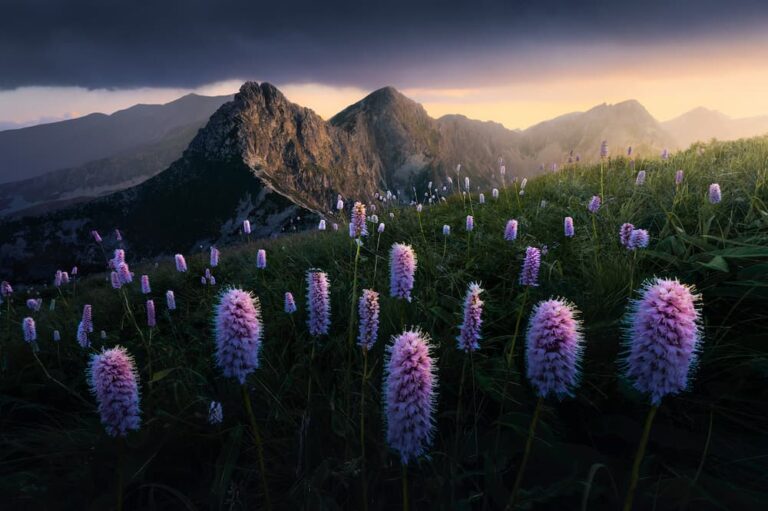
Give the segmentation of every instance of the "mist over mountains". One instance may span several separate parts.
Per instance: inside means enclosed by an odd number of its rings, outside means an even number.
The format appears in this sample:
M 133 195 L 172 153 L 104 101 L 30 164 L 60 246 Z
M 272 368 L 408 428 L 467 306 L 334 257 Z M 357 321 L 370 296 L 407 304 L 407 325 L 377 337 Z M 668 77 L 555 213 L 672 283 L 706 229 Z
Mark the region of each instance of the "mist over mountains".
M 422 106 L 388 86 L 374 92 L 326 121 L 310 109 L 292 103 L 272 84 L 246 82 L 232 100 L 188 96 L 170 104 L 153 108 L 135 107 L 116 117 L 126 131 L 142 130 L 142 122 L 154 122 L 153 129 L 105 143 L 119 154 L 83 162 L 94 155 L 104 156 L 105 148 L 88 148 L 89 135 L 96 144 L 122 131 L 112 126 L 97 135 L 98 128 L 87 127 L 85 120 L 57 123 L 46 126 L 0 133 L 0 147 L 13 147 L 13 140 L 34 144 L 40 134 L 52 133 L 57 137 L 56 148 L 64 144 L 63 139 L 80 143 L 80 153 L 71 147 L 61 161 L 72 162 L 78 166 L 0 186 L 4 212 L 17 212 L 0 224 L 0 271 L 30 278 L 47 278 L 61 264 L 98 265 L 102 255 L 88 239 L 91 230 L 99 230 L 109 242 L 109 232 L 118 227 L 125 233 L 127 247 L 135 256 L 149 257 L 174 251 L 190 251 L 237 239 L 242 221 L 249 218 L 255 236 L 269 236 L 314 226 L 320 217 L 331 217 L 337 195 L 351 200 L 376 201 L 379 194 L 393 191 L 399 203 L 441 196 L 443 187 L 450 188 L 450 181 L 469 176 L 473 190 L 502 185 L 497 163 L 502 158 L 507 168 L 507 178 L 532 176 L 552 167 L 597 160 L 601 140 L 608 140 L 615 155 L 622 155 L 630 144 L 636 157 L 655 157 L 664 149 L 680 147 L 678 136 L 687 130 L 685 119 L 660 124 L 635 100 L 564 115 L 523 130 L 510 130 L 497 123 L 472 120 L 456 114 L 431 119 Z M 49 154 L 31 157 L 33 175 L 54 167 L 56 159 Z M 64 136 L 68 122 L 73 122 L 76 135 Z M 21 150 L 1 161 L 21 161 Z M 183 116 L 177 110 L 182 104 L 194 104 Z M 103 127 L 103 117 L 94 118 Z

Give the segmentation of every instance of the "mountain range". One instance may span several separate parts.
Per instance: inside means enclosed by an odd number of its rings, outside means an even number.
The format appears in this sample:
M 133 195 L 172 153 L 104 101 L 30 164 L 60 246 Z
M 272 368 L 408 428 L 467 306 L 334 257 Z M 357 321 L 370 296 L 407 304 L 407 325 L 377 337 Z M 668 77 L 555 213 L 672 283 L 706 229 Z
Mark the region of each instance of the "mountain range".
M 103 266 L 102 252 L 88 240 L 91 229 L 101 231 L 108 245 L 114 244 L 112 228 L 122 229 L 126 246 L 134 256 L 149 257 L 176 251 L 190 251 L 236 239 L 243 219 L 250 219 L 255 236 L 267 236 L 314 226 L 320 216 L 332 217 L 337 195 L 349 200 L 375 201 L 378 195 L 391 190 L 401 203 L 437 193 L 454 178 L 470 177 L 473 189 L 500 185 L 499 158 L 507 165 L 507 178 L 536 175 L 544 163 L 563 163 L 570 153 L 584 161 L 597 160 L 601 140 L 608 139 L 621 155 L 630 144 L 637 155 L 656 156 L 664 148 L 678 147 L 675 138 L 636 101 L 598 106 L 586 112 L 568 114 L 522 130 L 509 130 L 497 123 L 472 120 L 458 114 L 432 119 L 422 106 L 390 87 L 379 89 L 326 121 L 309 109 L 290 102 L 278 89 L 267 83 L 246 82 L 230 102 L 214 97 L 205 105 L 221 104 L 197 132 L 194 127 L 197 118 L 170 127 L 168 122 L 143 139 L 144 154 L 172 158 L 171 139 L 182 145 L 184 137 L 196 131 L 183 153 L 164 170 L 125 175 L 117 171 L 120 179 L 136 179 L 140 184 L 95 198 L 59 198 L 58 209 L 42 214 L 26 213 L 0 222 L 0 272 L 37 280 L 49 277 L 57 267 L 73 264 Z M 96 179 L 103 165 L 80 162 L 77 170 L 53 172 L 65 182 L 71 182 L 62 172 L 81 175 L 88 167 Z M 132 167 L 140 151 L 125 150 L 126 168 Z M 106 190 L 122 187 L 107 179 L 98 184 Z M 37 169 L 45 168 L 46 159 L 39 157 Z M 153 151 L 158 145 L 168 149 Z
M 182 154 L 197 132 L 223 103 L 230 100 L 231 96 L 208 97 L 190 94 L 164 105 L 137 105 L 110 115 L 92 114 L 80 118 L 19 129 L 0 131 L 0 216 L 15 213 L 34 214 L 133 186 L 165 169 Z

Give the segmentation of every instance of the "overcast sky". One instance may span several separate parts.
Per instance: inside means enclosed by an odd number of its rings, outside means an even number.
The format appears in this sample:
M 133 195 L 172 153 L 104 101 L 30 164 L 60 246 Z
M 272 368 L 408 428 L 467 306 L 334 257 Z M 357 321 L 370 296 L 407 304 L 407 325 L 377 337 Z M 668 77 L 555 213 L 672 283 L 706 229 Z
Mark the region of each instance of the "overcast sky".
M 244 79 L 270 81 L 285 91 L 289 98 L 313 108 L 326 117 L 375 88 L 391 84 L 425 105 L 432 115 L 456 112 L 518 128 L 567 111 L 582 110 L 599 103 L 636 98 L 662 121 L 701 104 L 737 117 L 768 113 L 768 7 L 764 0 L 695 0 L 629 2 L 594 0 L 476 0 L 469 2 L 450 0 L 394 0 L 375 2 L 336 0 L 283 0 L 275 2 L 223 0 L 99 1 L 69 0 L 0 0 L 0 123 L 29 123 L 81 115 L 95 111 L 111 112 L 138 102 L 166 102 L 190 91 L 212 94 L 233 93 Z

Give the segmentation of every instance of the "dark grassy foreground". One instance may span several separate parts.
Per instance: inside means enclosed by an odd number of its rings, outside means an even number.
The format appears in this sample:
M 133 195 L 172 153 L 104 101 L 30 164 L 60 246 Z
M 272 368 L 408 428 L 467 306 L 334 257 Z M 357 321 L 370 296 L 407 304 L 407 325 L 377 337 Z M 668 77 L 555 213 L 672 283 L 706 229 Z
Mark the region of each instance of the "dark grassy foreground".
M 768 507 L 768 138 L 689 149 L 668 161 L 636 162 L 649 173 L 645 186 L 636 188 L 627 160 L 613 160 L 605 170 L 606 202 L 596 217 L 597 241 L 586 204 L 599 190 L 599 168 L 571 168 L 531 181 L 519 203 L 512 187 L 480 206 L 473 195 L 475 229 L 468 243 L 463 225 L 470 206 L 455 195 L 448 204 L 423 209 L 423 236 L 415 210 L 376 211 L 387 226 L 378 248 L 375 234 L 365 241 L 360 264 L 358 290 L 371 287 L 383 292 L 380 340 L 371 353 L 364 410 L 369 509 L 400 509 L 400 462 L 384 443 L 381 395 L 383 350 L 403 323 L 419 326 L 433 338 L 440 380 L 435 441 L 430 456 L 409 468 L 412 509 L 500 509 L 505 505 L 520 462 L 535 399 L 523 376 L 524 330 L 532 303 L 556 295 L 571 299 L 583 312 L 586 345 L 581 386 L 573 400 L 546 401 L 522 487 L 520 509 L 617 509 L 621 505 L 648 404 L 619 377 L 622 323 L 630 287 L 651 276 L 676 276 L 703 293 L 705 343 L 691 391 L 664 401 L 655 419 L 634 509 L 755 510 Z M 83 303 L 94 304 L 95 349 L 122 343 L 135 355 L 141 374 L 143 427 L 126 440 L 126 509 L 263 509 L 256 453 L 236 382 L 222 378 L 213 361 L 212 310 L 218 290 L 231 285 L 253 290 L 261 300 L 266 334 L 261 368 L 247 381 L 264 441 L 269 486 L 276 509 L 361 509 L 360 406 L 361 352 L 347 343 L 354 246 L 343 225 L 338 232 L 315 232 L 223 249 L 215 288 L 200 286 L 208 254 L 189 256 L 190 273 L 176 274 L 171 257 L 158 264 L 132 264 L 135 274 L 149 273 L 160 320 L 150 342 L 154 375 L 147 374 L 147 352 L 104 275 L 94 275 L 65 290 L 53 313 L 47 309 L 54 290 L 43 289 L 44 309 L 37 315 L 40 359 L 50 373 L 85 402 L 48 379 L 22 339 L 20 321 L 27 313 L 21 292 L 0 316 L 5 365 L 0 383 L 0 506 L 4 509 L 111 509 L 115 501 L 117 443 L 104 433 L 86 384 L 85 369 L 89 355 L 73 340 Z M 457 425 L 457 395 L 465 356 L 455 344 L 466 285 L 477 280 L 487 289 L 483 342 L 470 361 Z M 333 313 L 332 335 L 318 342 L 314 363 L 309 364 L 311 342 L 306 329 L 304 272 L 312 266 L 326 270 L 331 278 Z M 388 297 L 388 252 L 393 241 L 412 242 L 419 257 L 414 302 L 405 306 Z M 548 246 L 542 265 L 541 286 L 525 297 L 517 281 L 525 246 Z M 625 220 L 651 232 L 651 246 L 634 257 L 618 244 L 618 228 Z M 512 244 L 502 240 L 503 224 L 512 217 L 520 220 L 520 238 Z M 128 290 L 133 311 L 144 322 L 144 299 L 137 282 Z M 217 427 L 207 423 L 209 401 L 222 401 L 225 421 Z M 511 370 L 502 355 L 512 344 L 519 308 L 524 310 Z M 300 309 L 293 318 L 283 313 L 283 292 L 293 291 Z M 724 202 L 712 206 L 705 197 L 710 182 L 721 184 Z M 565 240 L 562 225 L 564 215 L 574 216 L 577 237 Z M 164 290 L 175 289 L 179 310 L 166 315 Z M 255 269 L 256 248 L 268 249 L 267 271 Z M 676 190 L 673 171 L 683 168 L 686 182 Z M 441 228 L 445 222 L 453 228 L 445 248 Z M 63 331 L 60 345 L 50 341 L 53 328 Z M 311 406 L 307 410 L 307 391 L 311 381 Z M 351 397 L 345 383 L 351 370 Z M 97 339 L 102 328 L 108 340 Z

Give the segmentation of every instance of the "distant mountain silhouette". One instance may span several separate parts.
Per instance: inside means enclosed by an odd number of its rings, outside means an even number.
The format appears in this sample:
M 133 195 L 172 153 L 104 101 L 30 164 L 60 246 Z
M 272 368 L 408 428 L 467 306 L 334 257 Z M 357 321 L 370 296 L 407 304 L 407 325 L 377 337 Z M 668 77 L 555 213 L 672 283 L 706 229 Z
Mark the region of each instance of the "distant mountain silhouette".
M 131 151 L 140 151 L 150 145 L 157 144 L 191 126 L 202 127 L 215 110 L 231 96 L 209 97 L 190 94 L 163 105 L 137 105 L 108 115 L 96 113 L 79 118 L 24 128 L 0 131 L 0 183 L 29 179 L 52 171 L 75 168 L 96 160 L 108 158 Z
M 679 145 L 685 147 L 697 141 L 706 142 L 714 138 L 721 140 L 732 140 L 760 135 L 768 133 L 768 116 L 761 116 L 733 119 L 720 112 L 699 107 L 671 120 L 662 123 L 663 127 L 675 138 Z

